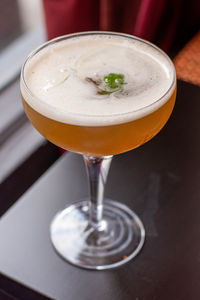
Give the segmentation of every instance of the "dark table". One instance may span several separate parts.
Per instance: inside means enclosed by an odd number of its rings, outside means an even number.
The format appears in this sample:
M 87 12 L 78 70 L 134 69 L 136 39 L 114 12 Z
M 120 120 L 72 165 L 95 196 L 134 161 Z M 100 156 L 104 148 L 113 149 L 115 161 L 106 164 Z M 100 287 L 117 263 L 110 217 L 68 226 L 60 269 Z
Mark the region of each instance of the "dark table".
M 88 195 L 86 177 L 83 161 L 79 155 L 68 153 L 62 157 L 43 175 L 30 188 L 3 216 L 0 221 L 0 235 L 1 239 L 0 254 L 0 290 L 4 296 L 0 299 L 25 299 L 92 300 L 96 299 L 111 300 L 195 300 L 200 299 L 200 160 L 200 89 L 196 86 L 187 83 L 179 82 L 176 107 L 168 123 L 159 135 L 151 141 L 139 148 L 122 155 L 116 156 L 112 162 L 105 193 L 108 197 L 126 204 L 138 214 L 143 221 L 146 231 L 146 240 L 143 248 L 139 255 L 134 259 L 120 268 L 107 271 L 89 271 L 77 268 L 64 261 L 54 250 L 49 238 L 49 225 L 54 215 L 66 206 Z

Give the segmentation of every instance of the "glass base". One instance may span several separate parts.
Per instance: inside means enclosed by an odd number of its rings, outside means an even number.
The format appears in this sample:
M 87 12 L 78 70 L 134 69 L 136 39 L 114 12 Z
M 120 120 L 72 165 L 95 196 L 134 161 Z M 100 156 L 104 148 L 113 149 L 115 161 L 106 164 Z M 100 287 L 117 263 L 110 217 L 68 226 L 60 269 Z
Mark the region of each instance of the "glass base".
M 89 200 L 84 200 L 68 207 L 64 210 L 56 215 L 52 222 L 50 230 L 52 242 L 55 248 L 60 255 L 69 262 L 75 265 L 83 268 L 101 270 L 114 268 L 126 263 L 136 256 L 143 246 L 145 235 L 145 231 L 142 223 L 138 217 L 126 206 L 120 203 L 110 200 L 104 200 L 103 219 L 98 226 L 91 226 L 89 223 Z

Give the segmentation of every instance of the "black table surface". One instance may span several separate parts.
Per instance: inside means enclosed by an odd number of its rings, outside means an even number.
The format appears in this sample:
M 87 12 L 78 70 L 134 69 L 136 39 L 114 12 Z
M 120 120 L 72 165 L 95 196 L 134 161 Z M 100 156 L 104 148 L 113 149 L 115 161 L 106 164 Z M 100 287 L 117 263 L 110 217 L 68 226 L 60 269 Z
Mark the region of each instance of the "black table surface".
M 68 153 L 62 157 L 43 175 L 30 188 L 3 216 L 0 221 L 0 235 L 1 239 L 0 254 L 0 290 L 19 299 L 26 299 L 91 300 L 97 299 L 110 300 L 193 300 L 200 299 L 200 158 L 200 88 L 186 83 L 179 82 L 176 106 L 170 120 L 160 134 L 151 141 L 139 148 L 124 154 L 116 156 L 112 162 L 105 193 L 107 197 L 126 204 L 138 214 L 143 222 L 146 230 L 146 238 L 144 246 L 140 254 L 130 262 L 119 268 L 107 271 L 88 271 L 73 266 L 62 259 L 54 250 L 49 237 L 49 224 L 56 213 L 76 201 L 88 195 L 85 169 L 81 156 L 76 154 Z

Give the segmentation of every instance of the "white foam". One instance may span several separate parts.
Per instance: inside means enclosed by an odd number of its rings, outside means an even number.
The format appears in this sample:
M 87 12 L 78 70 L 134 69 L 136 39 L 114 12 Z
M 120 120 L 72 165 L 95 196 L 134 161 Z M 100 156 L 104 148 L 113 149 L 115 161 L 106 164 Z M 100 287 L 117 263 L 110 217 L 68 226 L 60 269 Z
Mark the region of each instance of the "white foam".
M 123 123 L 140 118 L 154 111 L 164 104 L 169 98 L 175 88 L 174 71 L 173 65 L 167 56 L 155 47 L 143 41 L 126 37 L 96 34 L 92 36 L 84 35 L 51 44 L 38 52 L 32 57 L 27 60 L 24 70 L 24 74 L 25 82 L 21 79 L 21 86 L 22 94 L 29 105 L 40 113 L 48 117 L 61 122 L 79 125 L 94 126 L 102 126 Z M 123 93 L 119 92 L 113 93 L 109 95 L 98 95 L 96 86 L 85 79 L 89 77 L 98 80 L 110 73 L 117 73 L 124 74 L 126 83 L 124 87 Z

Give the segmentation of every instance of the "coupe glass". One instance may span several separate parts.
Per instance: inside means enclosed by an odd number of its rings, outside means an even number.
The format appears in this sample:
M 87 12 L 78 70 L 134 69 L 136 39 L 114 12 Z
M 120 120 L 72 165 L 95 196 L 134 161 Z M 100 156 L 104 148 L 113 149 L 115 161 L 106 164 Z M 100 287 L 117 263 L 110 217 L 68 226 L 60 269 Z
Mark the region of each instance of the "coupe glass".
M 173 109 L 176 91 L 176 77 L 174 68 L 170 59 L 160 49 L 148 42 L 126 34 L 107 32 L 85 32 L 63 36 L 55 39 L 44 44 L 29 55 L 22 69 L 21 76 L 21 89 L 22 99 L 25 111 L 29 119 L 38 131 L 49 140 L 55 144 L 68 150 L 82 154 L 85 162 L 88 177 L 90 194 L 89 198 L 75 203 L 66 208 L 57 214 L 51 223 L 50 230 L 51 240 L 55 248 L 60 255 L 69 262 L 75 265 L 83 268 L 100 270 L 113 268 L 125 264 L 138 254 L 143 245 L 145 237 L 145 231 L 142 223 L 138 216 L 130 209 L 123 204 L 109 199 L 104 199 L 104 188 L 111 161 L 114 154 L 118 154 L 136 148 L 149 140 L 158 133 L 167 121 Z M 151 111 L 143 117 L 134 121 L 119 125 L 92 127 L 79 126 L 61 123 L 46 117 L 29 106 L 26 100 L 31 97 L 32 101 L 37 98 L 28 86 L 25 73 L 26 65 L 41 51 L 52 45 L 68 39 L 72 39 L 85 35 L 90 36 L 99 35 L 112 36 L 112 35 L 142 43 L 149 47 L 151 47 L 168 61 L 170 70 L 173 74 L 172 82 L 169 88 L 160 99 L 155 99 L 154 103 L 141 109 Z M 159 108 L 152 112 L 150 108 L 157 102 Z M 168 100 L 159 106 L 164 96 Z M 100 140 L 107 150 L 100 149 L 101 145 Z M 76 143 L 72 137 L 76 133 Z M 111 140 L 113 144 L 109 145 Z

